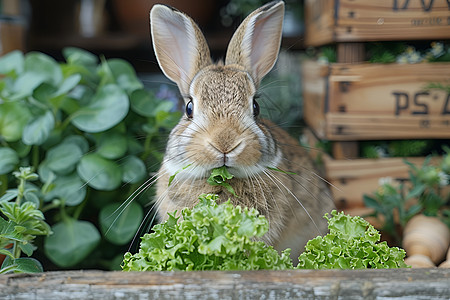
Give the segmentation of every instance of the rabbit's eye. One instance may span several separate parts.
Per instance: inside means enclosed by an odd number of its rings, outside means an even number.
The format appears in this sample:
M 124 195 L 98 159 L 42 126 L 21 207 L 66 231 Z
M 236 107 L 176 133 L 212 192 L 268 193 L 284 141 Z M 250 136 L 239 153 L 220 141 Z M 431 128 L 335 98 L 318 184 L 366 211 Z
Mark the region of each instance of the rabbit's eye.
M 188 118 L 192 118 L 193 116 L 193 106 L 194 108 L 192 100 L 188 102 L 186 106 L 186 115 Z
M 260 108 L 258 102 L 255 100 L 253 100 L 253 113 L 254 117 L 257 117 L 258 116 L 260 112 Z

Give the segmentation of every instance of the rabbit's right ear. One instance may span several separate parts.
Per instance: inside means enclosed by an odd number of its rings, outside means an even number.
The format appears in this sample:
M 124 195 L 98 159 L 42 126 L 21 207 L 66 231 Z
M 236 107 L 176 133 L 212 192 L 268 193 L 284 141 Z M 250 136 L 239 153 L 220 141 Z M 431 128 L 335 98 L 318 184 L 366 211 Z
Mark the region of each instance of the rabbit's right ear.
M 244 67 L 252 76 L 257 86 L 262 78 L 271 70 L 277 59 L 282 35 L 282 27 L 284 12 L 284 1 L 273 1 L 268 3 L 251 13 L 241 24 L 233 35 L 228 47 L 226 55 L 225 64 L 238 64 Z
M 159 65 L 166 76 L 177 84 L 182 94 L 188 94 L 191 81 L 200 69 L 212 63 L 208 46 L 204 37 L 199 28 L 191 18 L 179 11 L 168 6 L 156 4 L 151 10 L 150 15 L 151 33 L 153 46 Z

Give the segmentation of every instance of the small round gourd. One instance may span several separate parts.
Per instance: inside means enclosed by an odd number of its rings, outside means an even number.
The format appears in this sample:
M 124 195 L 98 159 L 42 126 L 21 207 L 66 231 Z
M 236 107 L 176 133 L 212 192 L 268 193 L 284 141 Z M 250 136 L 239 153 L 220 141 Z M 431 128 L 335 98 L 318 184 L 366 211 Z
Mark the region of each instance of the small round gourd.
M 416 215 L 405 225 L 403 236 L 403 248 L 405 249 L 407 256 L 411 256 L 419 254 L 428 256 L 434 264 L 440 263 L 444 258 L 449 247 L 450 243 L 450 231 L 448 226 L 435 217 L 430 217 L 423 215 Z
M 410 256 L 405 259 L 405 263 L 413 268 L 432 268 L 436 267 L 436 266 L 428 256 L 421 254 L 417 254 Z
M 450 260 L 447 260 L 443 262 L 439 265 L 439 268 L 450 268 Z
M 449 247 L 447 254 L 446 259 L 447 260 L 443 262 L 438 266 L 441 268 L 450 268 L 450 248 Z

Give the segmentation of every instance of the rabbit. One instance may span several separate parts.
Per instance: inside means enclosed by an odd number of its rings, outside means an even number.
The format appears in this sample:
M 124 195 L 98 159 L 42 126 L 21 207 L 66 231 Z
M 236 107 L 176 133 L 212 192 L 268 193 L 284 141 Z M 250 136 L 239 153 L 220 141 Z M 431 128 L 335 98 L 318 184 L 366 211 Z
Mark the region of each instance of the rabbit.
M 224 62 L 213 63 L 206 40 L 199 28 L 190 17 L 174 8 L 163 5 L 154 5 L 150 13 L 151 35 L 156 58 L 163 73 L 172 81 L 176 83 L 185 102 L 185 114 L 169 135 L 165 154 L 156 183 L 156 208 L 160 222 L 168 219 L 168 212 L 181 211 L 184 207 L 192 208 L 197 203 L 199 194 L 212 193 L 219 195 L 221 201 L 231 200 L 233 204 L 257 209 L 269 221 L 269 230 L 261 239 L 278 250 L 292 248 L 291 257 L 298 257 L 308 240 L 326 232 L 327 224 L 323 214 L 331 211 L 334 205 L 327 185 L 315 172 L 306 150 L 286 132 L 269 121 L 259 117 L 260 110 L 256 95 L 261 80 L 273 67 L 277 59 L 280 46 L 284 9 L 284 1 L 274 1 L 263 6 L 251 13 L 241 24 L 232 37 L 228 46 Z M 225 166 L 234 177 L 229 182 L 235 192 L 236 196 L 221 186 L 212 186 L 206 182 L 213 168 Z

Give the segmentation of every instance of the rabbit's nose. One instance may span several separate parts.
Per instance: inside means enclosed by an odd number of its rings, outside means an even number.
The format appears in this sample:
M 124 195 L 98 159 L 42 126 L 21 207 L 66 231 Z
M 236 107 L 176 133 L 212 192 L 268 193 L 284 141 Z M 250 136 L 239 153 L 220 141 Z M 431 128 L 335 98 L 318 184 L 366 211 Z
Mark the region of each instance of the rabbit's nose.
M 217 151 L 224 155 L 224 161 L 226 160 L 226 156 L 235 150 L 241 145 L 242 141 L 243 140 L 239 140 L 233 143 L 229 143 L 228 141 L 220 141 L 220 140 L 216 142 L 214 141 L 209 141 L 208 144 Z

